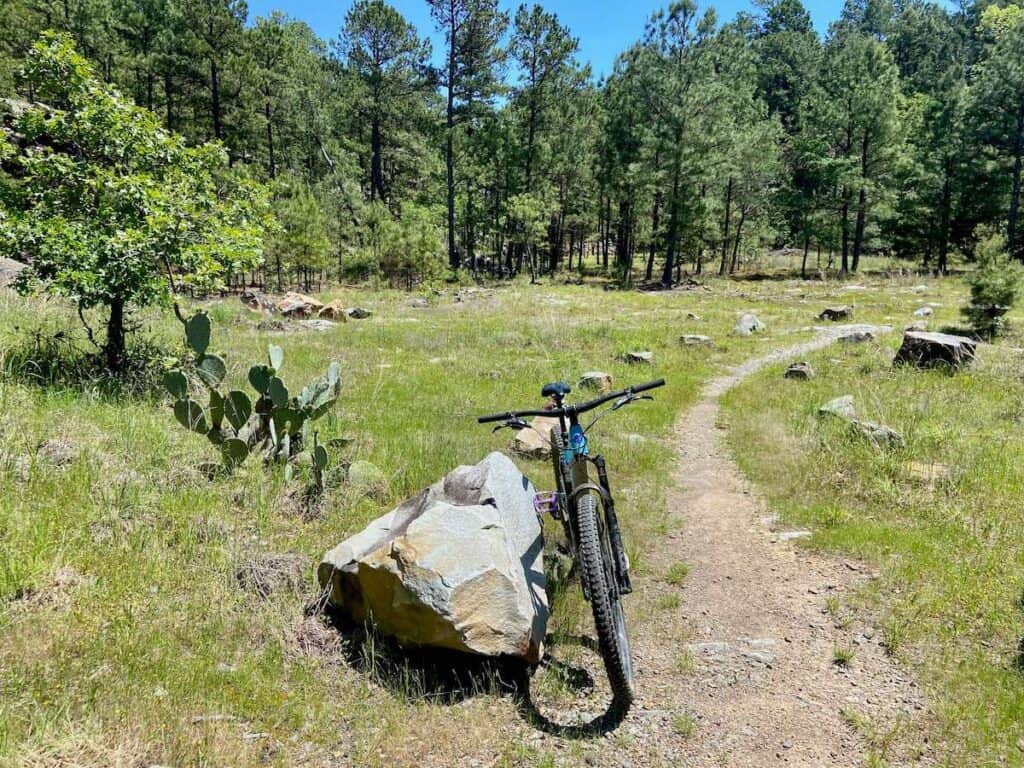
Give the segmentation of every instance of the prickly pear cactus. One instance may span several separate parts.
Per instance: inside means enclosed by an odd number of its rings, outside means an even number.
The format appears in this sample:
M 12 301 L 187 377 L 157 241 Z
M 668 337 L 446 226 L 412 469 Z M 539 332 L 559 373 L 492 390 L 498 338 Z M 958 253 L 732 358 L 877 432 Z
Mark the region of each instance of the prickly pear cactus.
M 164 377 L 164 385 L 174 399 L 173 411 L 178 422 L 187 429 L 205 435 L 211 443 L 219 447 L 224 468 L 229 472 L 241 465 L 252 453 L 261 453 L 266 464 L 278 461 L 285 463 L 286 479 L 292 478 L 294 462 L 304 450 L 308 451 L 314 486 L 322 491 L 324 473 L 330 461 L 326 449 L 318 443 L 314 431 L 312 441 L 308 440 L 309 424 L 329 412 L 335 405 L 340 394 L 341 378 L 340 366 L 336 361 L 330 364 L 325 375 L 303 387 L 297 396 L 293 396 L 279 374 L 284 362 L 284 351 L 277 345 L 269 346 L 267 362 L 250 366 L 247 379 L 255 394 L 255 399 L 238 389 L 223 392 L 219 389 L 227 375 L 227 364 L 222 356 L 209 352 L 212 328 L 208 315 L 203 311 L 183 320 L 187 344 L 194 354 L 193 364 L 185 369 L 169 370 Z M 191 393 L 190 379 L 207 390 L 209 403 L 206 408 Z

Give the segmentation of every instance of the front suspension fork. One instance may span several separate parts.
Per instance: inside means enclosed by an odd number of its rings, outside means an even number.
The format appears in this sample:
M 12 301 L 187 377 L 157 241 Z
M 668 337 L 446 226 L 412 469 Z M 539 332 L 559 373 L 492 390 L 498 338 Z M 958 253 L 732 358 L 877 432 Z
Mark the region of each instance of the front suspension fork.
M 599 482 L 604 492 L 603 496 L 606 527 L 614 561 L 614 568 L 620 594 L 630 594 L 632 590 L 628 563 L 623 545 L 621 533 L 608 480 L 605 460 L 603 456 L 597 455 L 592 460 L 598 471 Z

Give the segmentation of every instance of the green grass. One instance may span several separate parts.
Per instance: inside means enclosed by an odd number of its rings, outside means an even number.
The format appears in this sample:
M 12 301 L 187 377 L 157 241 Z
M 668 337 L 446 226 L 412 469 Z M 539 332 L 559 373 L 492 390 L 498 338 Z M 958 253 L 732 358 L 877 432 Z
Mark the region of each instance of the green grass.
M 781 366 L 770 367 L 725 397 L 730 445 L 743 469 L 766 493 L 785 522 L 813 529 L 811 545 L 866 558 L 881 574 L 860 596 L 862 606 L 877 613 L 886 649 L 920 672 L 938 718 L 933 739 L 947 765 L 1023 764 L 1024 756 L 1016 746 L 1024 733 L 1024 679 L 1017 667 L 1018 646 L 1024 627 L 1022 598 L 1024 555 L 1024 385 L 1019 335 L 980 350 L 980 361 L 973 370 L 956 375 L 891 367 L 899 333 L 878 342 L 854 347 L 835 345 L 810 357 L 818 378 L 804 382 L 783 380 Z M 949 281 L 921 295 L 873 284 L 864 299 L 907 322 L 920 300 L 938 302 L 930 327 L 958 324 L 957 307 L 964 299 L 963 288 Z M 852 393 L 861 417 L 895 427 L 907 440 L 903 451 L 881 450 L 854 435 L 839 420 L 819 418 L 817 408 L 832 397 Z
M 524 724 L 510 699 L 486 693 L 455 709 L 424 696 L 414 674 L 388 688 L 372 674 L 344 663 L 339 653 L 309 653 L 301 605 L 313 594 L 312 569 L 325 550 L 459 464 L 476 462 L 491 450 L 506 450 L 512 435 L 476 425 L 475 415 L 538 403 L 542 383 L 602 368 L 623 385 L 664 375 L 670 382 L 653 401 L 609 416 L 595 432 L 593 445 L 607 456 L 631 560 L 639 574 L 645 573 L 644 548 L 666 526 L 663 493 L 674 457 L 666 447 L 672 424 L 714 371 L 803 334 L 780 335 L 807 312 L 771 297 L 767 287 L 717 283 L 714 290 L 657 294 L 606 292 L 593 288 L 512 286 L 460 303 L 431 293 L 429 309 L 411 308 L 408 294 L 348 290 L 329 295 L 374 310 L 372 319 L 341 324 L 326 333 L 258 331 L 258 319 L 232 298 L 204 303 L 214 321 L 212 349 L 227 354 L 229 382 L 242 386 L 249 364 L 263 358 L 268 342 L 284 348 L 283 379 L 293 388 L 318 375 L 333 358 L 342 363 L 344 384 L 338 415 L 322 422 L 321 437 L 352 436 L 351 457 L 373 461 L 389 478 L 383 499 L 338 489 L 329 492 L 321 518 L 302 520 L 286 504 L 284 478 L 250 461 L 231 477 L 209 482 L 195 467 L 218 456 L 207 441 L 178 427 L 161 391 L 120 392 L 92 383 L 38 386 L 17 375 L 0 381 L 0 711 L 0 764 L 49 764 L 62 759 L 79 764 L 292 764 L 302 756 L 375 766 L 415 764 L 429 744 L 436 760 L 477 751 L 529 766 L 493 722 Z M 25 300 L 0 292 L 0 354 L 9 364 L 24 362 L 27 330 L 42 327 L 82 341 L 73 313 L 61 302 Z M 233 573 L 248 557 L 286 551 L 308 556 L 307 595 L 277 594 L 263 601 L 238 589 Z M 575 587 L 558 596 L 551 628 L 558 636 L 593 631 Z M 169 312 L 144 312 L 145 336 L 164 349 L 181 350 L 180 326 Z M 739 311 L 754 307 L 777 334 L 741 340 L 728 335 Z M 69 442 L 77 455 L 60 470 L 35 457 L 39 442 L 58 438 Z M 523 461 L 520 465 L 541 489 L 551 486 L 548 463 Z M 616 357 L 628 348 L 654 351 L 653 366 L 629 366 Z M 677 339 L 684 332 L 708 333 L 718 341 L 716 348 L 683 347 Z M 571 661 L 572 647 L 556 643 L 552 652 Z M 646 615 L 634 602 L 626 605 L 641 627 Z M 555 699 L 572 694 L 553 682 Z

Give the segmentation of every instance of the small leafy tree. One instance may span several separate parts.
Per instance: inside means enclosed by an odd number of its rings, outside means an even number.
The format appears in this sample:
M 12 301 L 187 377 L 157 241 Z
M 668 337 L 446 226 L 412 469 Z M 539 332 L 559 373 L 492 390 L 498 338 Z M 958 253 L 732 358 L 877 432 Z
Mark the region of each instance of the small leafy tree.
M 23 137 L 22 149 L 7 161 L 16 168 L 5 191 L 6 216 L 0 218 L 0 253 L 30 262 L 30 268 L 22 273 L 16 286 L 25 293 L 38 288 L 72 299 L 80 312 L 98 306 L 107 309 L 105 361 L 110 372 L 123 372 L 126 361 L 126 315 L 130 307 L 169 302 L 177 283 L 208 290 L 222 287 L 227 276 L 256 266 L 261 260 L 263 230 L 270 222 L 264 189 L 229 170 L 226 153 L 219 145 L 187 146 L 181 137 L 162 129 L 152 112 L 136 107 L 96 76 L 91 64 L 76 52 L 68 34 L 47 33 L 34 46 L 22 74 L 38 102 L 30 105 L 16 121 L 15 131 Z
M 1020 291 L 1023 271 L 1019 265 L 1011 260 L 1006 250 L 1006 242 L 1002 237 L 994 236 L 981 242 L 978 247 L 978 268 L 967 276 L 971 294 L 970 303 L 962 311 L 978 333 L 990 338 L 999 334 L 1005 327 L 1005 316 L 1016 302 Z
M 283 290 L 284 282 L 283 271 L 291 271 L 306 291 L 311 289 L 312 276 L 327 266 L 331 244 L 328 234 L 328 225 L 325 213 L 315 195 L 301 179 L 287 178 L 278 181 L 275 187 L 274 207 L 279 227 L 267 240 L 267 254 L 276 271 L 277 290 Z

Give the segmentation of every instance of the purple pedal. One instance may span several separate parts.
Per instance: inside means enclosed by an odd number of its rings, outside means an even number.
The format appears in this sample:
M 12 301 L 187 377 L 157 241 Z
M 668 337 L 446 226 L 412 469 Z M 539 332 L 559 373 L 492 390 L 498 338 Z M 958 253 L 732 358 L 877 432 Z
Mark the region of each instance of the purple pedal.
M 534 494 L 534 507 L 537 514 L 549 514 L 556 515 L 558 511 L 558 496 L 557 492 L 539 492 Z

